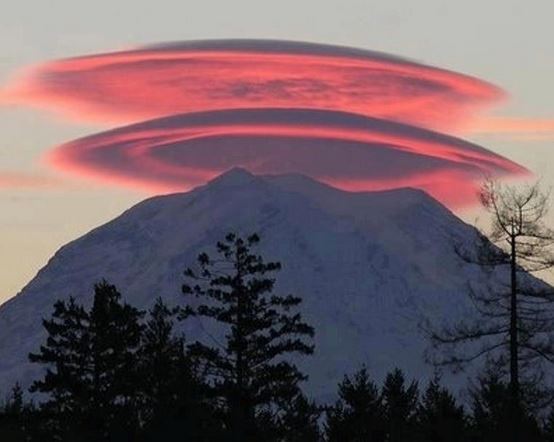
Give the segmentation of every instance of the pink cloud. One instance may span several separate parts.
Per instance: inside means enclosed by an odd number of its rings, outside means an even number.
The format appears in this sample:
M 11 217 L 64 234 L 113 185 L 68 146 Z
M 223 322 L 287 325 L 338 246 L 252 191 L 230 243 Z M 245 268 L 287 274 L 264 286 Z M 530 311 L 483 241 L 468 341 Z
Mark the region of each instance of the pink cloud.
M 526 169 L 481 147 L 456 138 L 409 125 L 342 112 L 307 109 L 238 109 L 178 115 L 144 122 L 97 134 L 62 145 L 48 155 L 48 162 L 58 169 L 135 188 L 139 187 L 154 193 L 161 192 L 182 191 L 203 183 L 231 167 L 242 166 L 256 173 L 302 173 L 347 190 L 373 190 L 409 186 L 422 188 L 451 206 L 474 202 L 477 183 L 486 175 L 515 176 L 528 174 Z M 451 191 L 446 191 L 446 186 L 453 187 Z
M 6 100 L 40 106 L 64 112 L 75 118 L 92 119 L 112 123 L 130 122 L 172 114 L 231 108 L 297 107 L 345 111 L 439 129 L 452 128 L 465 121 L 467 114 L 492 104 L 504 96 L 500 89 L 476 78 L 410 61 L 382 53 L 335 46 L 291 42 L 255 40 L 215 40 L 162 45 L 126 51 L 80 57 L 48 62 L 28 70 L 17 78 L 6 90 Z
M 152 193 L 184 190 L 199 184 L 234 166 L 242 166 L 258 173 L 300 172 L 347 190 L 371 190 L 409 186 L 422 188 L 450 206 L 458 206 L 475 201 L 476 185 L 487 175 L 510 177 L 528 174 L 526 169 L 481 147 L 441 133 L 461 132 L 477 120 L 480 111 L 506 97 L 500 89 L 477 78 L 378 52 L 317 44 L 264 40 L 216 40 L 175 43 L 52 61 L 33 67 L 22 73 L 4 90 L 3 102 L 26 104 L 51 109 L 80 120 L 133 124 L 66 143 L 47 154 L 47 162 L 60 170 L 118 185 L 144 189 Z M 498 130 L 504 123 L 478 120 L 483 130 Z

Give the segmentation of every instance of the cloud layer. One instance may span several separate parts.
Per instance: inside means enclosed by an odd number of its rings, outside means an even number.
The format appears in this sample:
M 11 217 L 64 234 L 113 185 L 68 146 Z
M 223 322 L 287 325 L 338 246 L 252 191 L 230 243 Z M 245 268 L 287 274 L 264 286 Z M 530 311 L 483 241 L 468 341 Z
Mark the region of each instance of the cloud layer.
M 241 166 L 257 173 L 278 173 L 295 172 L 313 176 L 337 187 L 350 190 L 366 190 L 405 186 L 419 187 L 452 204 L 464 204 L 475 197 L 475 184 L 486 175 L 508 176 L 527 173 L 524 168 L 481 147 L 456 138 L 409 125 L 342 112 L 307 109 L 239 109 L 183 114 L 140 123 L 86 137 L 61 146 L 50 154 L 49 162 L 58 168 L 108 180 L 115 180 L 120 184 L 134 187 L 139 186 L 155 192 L 179 191 L 200 184 L 234 166 Z M 453 181 L 463 182 L 450 191 L 438 183 L 453 185 Z
M 479 79 L 376 52 L 325 45 L 267 40 L 218 40 L 178 43 L 147 47 L 134 50 L 72 58 L 49 62 L 29 70 L 7 88 L 4 98 L 64 111 L 74 117 L 112 122 L 129 122 L 179 113 L 235 108 L 295 107 L 345 111 L 440 129 L 455 127 L 478 108 L 489 105 L 503 96 L 502 90 Z
M 18 77 L 4 91 L 2 101 L 51 108 L 77 119 L 133 124 L 70 142 L 50 152 L 47 157 L 49 163 L 62 170 L 120 185 L 144 188 L 151 192 L 184 191 L 236 165 L 260 173 L 300 172 L 347 190 L 371 190 L 410 186 L 422 188 L 452 207 L 474 201 L 476 183 L 486 175 L 509 177 L 528 173 L 524 168 L 481 147 L 438 132 L 455 132 L 474 122 L 479 111 L 505 96 L 499 88 L 476 78 L 377 52 L 317 44 L 263 40 L 217 40 L 176 43 L 53 61 L 30 69 Z

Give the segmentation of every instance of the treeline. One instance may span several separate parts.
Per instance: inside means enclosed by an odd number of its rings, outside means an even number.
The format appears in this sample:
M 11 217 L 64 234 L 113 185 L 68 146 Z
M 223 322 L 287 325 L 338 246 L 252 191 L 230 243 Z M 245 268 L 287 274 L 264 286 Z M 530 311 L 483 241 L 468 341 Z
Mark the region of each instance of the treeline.
M 148 312 L 141 311 L 124 301 L 116 287 L 104 281 L 95 286 L 92 306 L 88 309 L 73 298 L 56 301 L 51 317 L 42 321 L 48 338 L 29 358 L 44 368 L 43 376 L 30 386 L 33 402 L 28 402 L 21 387 L 17 384 L 0 409 L 0 441 L 178 441 L 373 442 L 490 442 L 510 440 L 513 415 L 510 411 L 512 392 L 503 372 L 490 369 L 468 387 L 469 396 L 463 405 L 437 378 L 426 385 L 407 379 L 401 370 L 391 371 L 381 384 L 376 383 L 365 368 L 347 375 L 337 387 L 337 401 L 329 404 L 318 403 L 302 389 L 307 376 L 294 364 L 294 355 L 309 356 L 313 351 L 314 329 L 305 322 L 299 310 L 301 298 L 291 295 L 274 294 L 275 274 L 280 268 L 280 263 L 268 262 L 252 251 L 260 241 L 256 234 L 245 239 L 230 233 L 217 247 L 217 255 L 200 254 L 195 269 L 186 269 L 183 295 L 188 299 L 184 306 L 172 307 L 158 299 Z M 554 414 L 530 399 L 520 404 L 518 431 L 520 441 L 554 441 Z M 199 319 L 215 325 L 220 332 L 206 335 L 204 340 L 190 342 L 179 331 L 178 323 Z M 522 394 L 522 398 L 533 398 L 532 394 Z
M 34 382 L 30 391 L 48 394 L 41 402 L 26 402 L 21 387 L 16 385 L 0 410 L 0 441 L 207 441 L 364 442 L 489 442 L 510 440 L 509 386 L 492 372 L 487 372 L 470 387 L 468 404 L 465 408 L 438 378 L 425 385 L 407 379 L 400 369 L 393 370 L 379 386 L 364 367 L 343 379 L 337 387 L 337 401 L 330 404 L 319 404 L 308 398 L 286 368 L 294 366 L 286 360 L 270 385 L 244 385 L 244 391 L 234 390 L 236 379 L 215 380 L 210 369 L 198 356 L 197 343 L 187 343 L 175 327 L 184 312 L 180 309 L 167 307 L 160 298 L 146 314 L 127 304 L 113 285 L 103 282 L 96 285 L 92 308 L 87 310 L 73 299 L 56 302 L 51 318 L 43 322 L 49 336 L 37 353 L 30 355 L 31 360 L 47 367 L 45 377 Z M 554 441 L 554 414 L 542 420 L 530 405 L 525 413 L 523 437 L 525 441 Z M 246 403 L 263 391 L 266 397 L 253 406 L 247 428 L 236 428 L 232 402 L 235 394 Z

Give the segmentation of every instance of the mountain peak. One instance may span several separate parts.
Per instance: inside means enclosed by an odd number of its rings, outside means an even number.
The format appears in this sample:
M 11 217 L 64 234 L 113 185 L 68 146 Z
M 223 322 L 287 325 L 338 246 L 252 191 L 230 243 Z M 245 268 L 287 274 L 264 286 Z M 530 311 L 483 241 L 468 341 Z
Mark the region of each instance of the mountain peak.
M 239 167 L 234 167 L 221 174 L 209 181 L 209 185 L 215 184 L 219 185 L 230 186 L 244 185 L 256 180 L 256 176 L 247 170 L 243 168 Z

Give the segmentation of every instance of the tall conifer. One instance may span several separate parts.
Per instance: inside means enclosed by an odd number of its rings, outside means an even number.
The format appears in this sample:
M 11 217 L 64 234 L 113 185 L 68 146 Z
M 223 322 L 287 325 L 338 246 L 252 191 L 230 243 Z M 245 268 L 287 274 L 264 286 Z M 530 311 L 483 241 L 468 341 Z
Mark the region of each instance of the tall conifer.
M 183 313 L 185 317 L 192 316 L 216 322 L 226 330 L 225 339 L 219 346 L 212 341 L 197 342 L 190 346 L 190 352 L 203 363 L 210 378 L 214 393 L 222 400 L 229 433 L 233 440 L 244 442 L 258 440 L 262 430 L 257 418 L 269 406 L 274 414 L 284 409 L 284 405 L 298 394 L 298 383 L 307 378 L 290 359 L 291 353 L 312 354 L 313 346 L 309 340 L 314 334 L 313 328 L 304 322 L 300 313 L 292 311 L 302 302 L 300 298 L 290 295 L 283 296 L 273 294 L 275 280 L 271 275 L 282 268 L 279 262 L 268 262 L 252 251 L 260 241 L 256 234 L 244 239 L 231 233 L 222 241 L 217 243 L 217 258 L 212 258 L 206 253 L 199 254 L 197 270 L 189 269 L 184 273 L 190 282 L 183 286 L 183 294 L 199 299 L 198 307 L 188 306 Z

